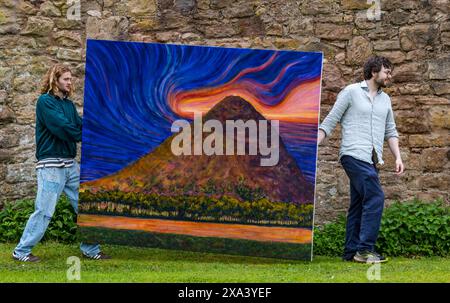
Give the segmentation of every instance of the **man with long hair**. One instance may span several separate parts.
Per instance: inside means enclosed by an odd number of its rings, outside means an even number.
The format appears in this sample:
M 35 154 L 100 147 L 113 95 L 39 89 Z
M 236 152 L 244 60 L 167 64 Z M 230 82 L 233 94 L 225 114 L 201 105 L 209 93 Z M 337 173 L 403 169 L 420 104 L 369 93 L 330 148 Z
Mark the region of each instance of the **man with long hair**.
M 390 97 L 381 89 L 386 87 L 391 78 L 392 64 L 386 57 L 375 56 L 368 59 L 364 66 L 364 81 L 346 86 L 338 95 L 336 102 L 330 112 L 319 127 L 319 143 L 332 132 L 338 121 L 341 125 L 341 145 L 339 155 L 339 159 L 350 181 L 350 205 L 347 216 L 345 245 L 343 259 L 349 261 L 376 263 L 386 262 L 387 258 L 375 252 L 375 244 L 378 236 L 384 205 L 384 194 L 379 179 L 377 166 L 384 163 L 382 159 L 383 144 L 386 140 L 390 149 L 395 158 L 395 174 L 402 175 L 404 168 L 399 149 L 399 144 Z
M 37 101 L 36 108 L 36 126 L 35 130 L 36 144 L 36 157 L 38 161 L 36 167 L 38 186 L 34 212 L 29 218 L 19 243 L 13 252 L 13 259 L 24 262 L 36 262 L 41 259 L 31 253 L 32 248 L 42 239 L 55 210 L 56 204 L 62 192 L 66 194 L 76 213 L 78 212 L 78 195 L 80 171 L 79 166 L 75 159 L 77 150 L 76 143 L 81 141 L 82 121 L 76 110 L 74 103 L 69 98 L 73 94 L 72 74 L 68 66 L 57 64 L 50 68 L 44 78 L 40 96 Z M 109 259 L 110 257 L 102 253 L 98 244 L 91 244 L 81 243 L 80 247 L 84 257 L 95 259 Z

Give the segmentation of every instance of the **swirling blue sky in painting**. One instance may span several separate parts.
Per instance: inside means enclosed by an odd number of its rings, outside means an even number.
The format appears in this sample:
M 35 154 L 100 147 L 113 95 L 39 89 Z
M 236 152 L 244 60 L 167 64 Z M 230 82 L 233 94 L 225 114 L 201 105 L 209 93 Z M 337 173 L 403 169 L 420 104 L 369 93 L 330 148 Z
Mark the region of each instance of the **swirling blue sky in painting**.
M 173 103 L 181 93 L 193 92 L 206 88 L 220 88 L 232 83 L 242 86 L 249 85 L 253 95 L 265 106 L 277 107 L 293 88 L 309 81 L 320 81 L 322 65 L 322 53 L 226 48 L 148 43 L 87 40 L 87 49 L 83 123 L 81 170 L 81 182 L 93 180 L 116 172 L 150 152 L 172 134 L 170 130 L 172 122 L 178 119 L 186 119 L 174 110 L 177 105 Z M 309 182 L 314 183 L 316 165 L 317 131 L 317 124 L 288 123 L 280 120 L 280 135 L 288 151 L 296 160 L 303 173 Z M 319 108 L 320 94 L 315 105 Z

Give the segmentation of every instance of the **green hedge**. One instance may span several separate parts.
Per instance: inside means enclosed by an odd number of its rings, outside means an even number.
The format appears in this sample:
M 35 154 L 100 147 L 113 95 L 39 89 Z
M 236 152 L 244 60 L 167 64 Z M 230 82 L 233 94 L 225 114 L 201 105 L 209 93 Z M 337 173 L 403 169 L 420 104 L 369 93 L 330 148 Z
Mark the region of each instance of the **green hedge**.
M 7 202 L 4 207 L 0 212 L 0 242 L 17 242 L 19 241 L 28 219 L 34 211 L 34 199 L 25 199 L 12 202 Z M 76 215 L 67 198 L 63 194 L 57 204 L 54 215 L 44 236 L 43 241 L 50 240 L 66 243 L 71 243 L 75 242 L 77 238 L 76 233 L 77 228 L 76 221 Z
M 446 206 L 440 198 L 438 200 L 428 203 L 418 200 L 414 200 L 406 202 L 394 202 L 390 207 L 386 208 L 383 215 L 381 227 L 376 247 L 378 252 L 391 256 L 450 256 L 450 207 Z M 345 233 L 345 217 L 341 216 L 334 222 L 315 228 L 314 233 L 314 254 L 332 256 L 341 256 L 343 252 Z

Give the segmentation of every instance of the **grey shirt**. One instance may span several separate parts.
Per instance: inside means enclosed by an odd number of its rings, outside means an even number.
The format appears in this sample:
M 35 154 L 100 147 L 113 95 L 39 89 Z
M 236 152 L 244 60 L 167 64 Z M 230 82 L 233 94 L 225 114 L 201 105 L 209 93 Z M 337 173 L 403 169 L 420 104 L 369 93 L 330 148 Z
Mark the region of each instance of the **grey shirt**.
M 373 165 L 372 154 L 374 150 L 379 165 L 385 164 L 382 159 L 383 147 L 383 143 L 391 137 L 398 137 L 390 97 L 380 89 L 372 100 L 370 96 L 368 87 L 366 81 L 361 82 L 349 85 L 338 94 L 337 99 L 331 111 L 323 121 L 319 127 L 325 132 L 327 137 L 330 136 L 337 123 L 341 122 L 341 136 L 342 140 L 339 155 L 339 160 L 343 155 L 348 155 Z

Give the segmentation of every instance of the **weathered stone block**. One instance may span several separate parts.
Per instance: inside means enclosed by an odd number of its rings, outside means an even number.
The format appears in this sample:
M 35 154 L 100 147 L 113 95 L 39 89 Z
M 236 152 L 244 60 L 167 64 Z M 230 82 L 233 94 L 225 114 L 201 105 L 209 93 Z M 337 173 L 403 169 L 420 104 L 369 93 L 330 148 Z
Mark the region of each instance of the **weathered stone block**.
M 407 63 L 397 66 L 395 66 L 393 73 L 393 81 L 396 82 L 413 82 L 420 81 L 424 78 L 423 75 L 425 71 L 425 67 L 423 64 L 419 63 Z
M 330 63 L 326 63 L 324 64 L 323 65 L 323 90 L 327 90 L 333 92 L 338 92 L 344 88 L 346 84 L 339 69 L 335 64 Z
M 81 61 L 82 59 L 82 53 L 81 49 L 75 49 L 59 48 L 59 49 L 56 56 L 59 59 L 71 61 Z
M 432 82 L 432 84 L 431 85 L 434 90 L 435 94 L 440 95 L 450 94 L 450 82 L 439 82 L 435 81 L 437 82 Z
M 450 100 L 447 98 L 440 97 L 429 95 L 427 96 L 417 96 L 416 99 L 418 104 L 423 105 L 450 105 Z
M 433 93 L 430 85 L 425 83 L 406 83 L 408 84 L 401 85 L 398 87 L 400 95 L 401 94 L 406 95 L 406 94 L 411 95 L 421 95 Z
M 54 26 L 54 22 L 51 18 L 41 17 L 35 17 L 33 16 L 28 18 L 26 28 L 20 34 L 27 35 L 47 36 L 51 33 Z
M 313 19 L 310 17 L 300 17 L 298 18 L 292 19 L 288 21 L 288 33 L 292 34 L 313 35 L 314 29 Z
M 15 3 L 15 7 L 16 11 L 18 14 L 35 15 L 38 13 L 38 8 L 30 3 L 28 3 L 29 1 L 20 0 L 16 0 Z
M 438 10 L 439 10 L 445 13 L 450 13 L 450 5 L 449 0 L 431 0 L 426 2 L 430 2 L 432 6 Z
M 216 9 L 226 8 L 227 7 L 232 5 L 235 1 L 236 0 L 209 0 L 211 8 Z
M 343 9 L 354 10 L 365 10 L 371 7 L 371 4 L 366 2 L 367 1 L 353 0 L 342 0 L 341 3 L 341 5 Z
M 127 36 L 128 30 L 128 20 L 129 19 L 117 16 L 113 16 L 105 19 L 100 19 L 96 17 L 88 17 L 86 23 L 86 34 L 88 38 L 95 39 L 115 40 L 119 40 L 123 39 Z
M 406 196 L 404 188 L 404 186 L 400 185 L 386 185 L 388 186 L 384 186 L 383 189 L 385 195 L 385 199 L 390 200 L 395 200 L 399 201 L 403 200 Z
M 0 90 L 0 105 L 5 105 L 7 101 L 8 96 L 8 92 L 5 90 Z
M 406 166 L 406 169 L 411 170 L 416 170 L 420 171 L 423 170 L 422 155 L 420 154 L 415 153 L 411 153 L 408 158 L 404 162 Z
M 377 52 L 377 55 L 386 57 L 387 58 L 394 64 L 398 64 L 404 62 L 406 58 L 406 55 L 401 51 L 383 51 L 381 52 Z
M 27 71 L 16 75 L 16 76 L 13 80 L 13 89 L 21 93 L 26 93 L 30 92 L 35 89 L 34 88 L 30 83 L 39 83 L 39 80 L 35 78 L 37 75 L 33 76 Z
M 400 48 L 400 44 L 399 40 L 386 40 L 388 41 L 382 40 L 378 40 L 380 41 L 374 41 L 372 42 L 374 49 L 374 50 L 378 51 L 393 50 L 399 50 Z
M 0 125 L 3 124 L 10 123 L 15 121 L 15 115 L 13 111 L 7 106 L 5 105 L 1 106 L 0 107 Z
M 161 42 L 175 41 L 179 39 L 180 35 L 179 33 L 175 32 L 158 32 L 160 33 L 156 33 L 155 36 L 156 41 Z
M 295 39 L 277 38 L 276 38 L 273 43 L 276 48 L 279 49 L 285 49 L 296 50 L 300 46 L 300 42 L 299 41 Z
M 448 162 L 448 158 L 450 155 L 448 146 L 444 148 L 428 148 L 423 150 L 422 155 L 422 161 L 426 172 L 427 171 L 433 171 L 438 172 L 443 171 L 445 166 Z
M 51 1 L 45 1 L 45 2 L 41 4 L 40 9 L 44 16 L 53 17 L 58 17 L 62 16 L 60 9 L 54 5 Z
M 34 92 L 21 94 L 15 94 L 13 98 L 12 99 L 12 106 L 17 107 L 23 107 L 31 105 L 35 105 L 37 101 L 37 97 L 41 94 L 37 91 Z
M 353 27 L 350 25 L 338 25 L 330 23 L 318 23 L 316 26 L 315 31 L 316 35 L 320 38 L 332 40 L 349 40 L 351 39 Z
M 450 45 L 450 32 L 443 32 L 441 35 L 441 41 L 443 45 L 448 46 Z
M 136 22 L 132 23 L 129 28 L 129 32 L 134 33 L 145 32 L 154 30 L 158 29 L 159 25 L 157 18 L 153 18 L 149 17 L 151 18 L 146 18 L 142 20 L 136 20 Z
M 409 10 L 416 9 L 419 5 L 419 1 L 415 0 L 381 0 L 381 1 L 380 5 L 383 10 L 394 10 L 400 8 L 407 10 Z
M 26 164 L 11 164 L 7 166 L 7 171 L 5 180 L 7 183 L 14 184 L 21 182 L 34 182 L 36 174 L 35 173 L 35 167 L 34 165 Z
M 226 8 L 222 11 L 223 16 L 230 19 L 233 18 L 239 18 L 250 17 L 255 15 L 255 10 L 254 12 L 253 6 L 251 2 L 245 2 L 238 5 L 233 5 Z
M 208 38 L 223 38 L 235 36 L 238 32 L 238 30 L 232 25 L 234 24 L 226 23 L 227 24 L 215 22 L 208 25 L 200 26 L 202 27 L 197 27 L 197 30 L 201 32 Z
M 391 98 L 392 108 L 395 110 L 399 109 L 403 110 L 408 109 L 415 109 L 417 105 L 416 101 L 415 96 L 411 95 L 401 95 L 399 96 L 392 96 Z
M 439 191 L 433 190 L 427 190 L 425 189 L 421 192 L 416 192 L 415 194 L 416 198 L 422 201 L 427 202 L 431 202 L 437 200 L 435 199 L 440 199 L 444 198 L 444 202 L 446 200 L 448 200 L 448 192 Z
M 429 109 L 430 121 L 431 126 L 434 127 L 439 128 L 450 129 L 450 107 L 448 106 L 433 106 L 433 107 Z
M 446 21 L 448 22 L 442 22 L 440 25 L 440 29 L 442 32 L 446 32 L 450 31 L 450 21 Z
M 160 25 L 160 30 L 169 31 L 167 30 L 173 29 L 177 29 L 182 28 L 184 32 L 185 31 L 190 31 L 192 30 L 192 26 L 190 24 L 191 17 L 188 17 L 179 12 L 171 10 L 166 10 L 159 14 L 158 21 Z
M 305 51 L 313 51 L 315 52 L 320 51 L 324 53 L 324 62 L 326 62 L 326 60 L 331 60 L 335 56 L 338 51 L 338 49 L 329 43 L 323 42 L 319 42 L 312 40 L 311 42 L 311 38 L 306 38 L 307 39 L 302 39 L 302 40 L 298 48 L 298 50 Z
M 0 25 L 0 34 L 14 34 L 14 35 L 19 33 L 21 28 L 20 29 L 20 25 L 16 23 L 12 23 L 14 24 L 10 24 Z
M 336 13 L 340 10 L 338 5 L 337 5 L 336 1 L 332 0 L 312 0 L 310 1 L 301 1 L 300 4 L 300 9 L 302 14 L 308 15 L 312 15 Z
M 427 46 L 433 46 L 437 44 L 439 35 L 439 29 L 437 24 L 418 24 L 416 25 L 401 27 L 399 31 L 400 41 L 402 49 L 408 51 L 423 48 Z
M 418 134 L 410 135 L 409 138 L 409 143 L 410 147 L 418 147 L 422 148 L 427 147 L 441 147 L 450 145 L 450 139 L 448 135 L 448 132 L 445 132 L 445 134 L 440 133 L 426 134 Z
M 155 0 L 130 0 L 126 2 L 128 7 L 128 12 L 130 16 L 135 17 L 143 16 L 148 15 L 153 15 L 156 13 L 157 9 L 157 1 Z
M 207 9 L 208 10 L 198 10 L 195 15 L 194 18 L 197 19 L 219 19 L 221 15 L 220 16 L 220 11 Z
M 76 32 L 63 30 L 57 32 L 53 34 L 53 37 L 59 46 L 68 47 L 81 47 L 82 45 L 81 34 Z
M 428 51 L 427 51 L 424 49 L 417 49 L 419 50 L 414 50 L 407 52 L 406 56 L 406 60 L 414 62 L 419 62 L 424 61 L 427 59 L 428 55 Z
M 372 45 L 369 40 L 365 39 L 365 37 L 357 36 L 352 38 L 348 47 L 347 48 L 347 54 L 346 56 L 347 60 L 347 64 L 354 65 L 360 65 L 364 63 L 372 54 Z
M 450 79 L 450 57 L 449 56 L 442 58 L 433 60 L 428 63 L 428 67 L 429 77 L 431 79 L 446 79 L 446 80 Z
M 403 133 L 409 133 L 413 134 L 429 132 L 430 128 L 428 121 L 426 117 L 427 115 L 424 111 L 418 110 L 414 111 L 404 110 L 396 110 L 395 115 L 396 125 L 398 130 Z
M 450 175 L 448 174 L 443 173 L 439 174 L 433 173 L 431 174 L 427 173 L 419 177 L 419 181 L 421 186 L 421 190 L 436 189 L 446 192 L 450 187 Z
M 412 16 L 413 19 L 415 15 L 410 13 L 409 11 L 404 11 L 402 8 L 398 9 L 389 13 L 387 17 L 388 22 L 395 25 L 402 25 L 407 24 L 409 20 Z
M 68 19 L 64 16 L 61 18 L 52 18 L 52 20 L 54 20 L 56 28 L 60 29 L 64 29 L 71 30 L 81 29 L 82 22 L 80 18 L 80 20 L 72 20 Z M 84 27 L 83 30 L 85 29 Z

